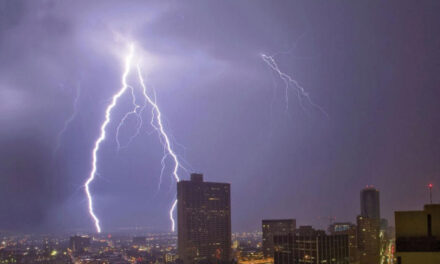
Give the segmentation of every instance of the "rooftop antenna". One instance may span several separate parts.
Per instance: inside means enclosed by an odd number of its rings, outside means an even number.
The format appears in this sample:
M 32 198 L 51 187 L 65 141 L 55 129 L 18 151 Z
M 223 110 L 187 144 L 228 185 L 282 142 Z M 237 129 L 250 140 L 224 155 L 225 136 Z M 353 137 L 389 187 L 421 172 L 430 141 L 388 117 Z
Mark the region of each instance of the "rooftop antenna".
M 429 192 L 430 200 L 430 204 L 432 204 L 432 192 L 433 184 L 431 183 L 428 184 Z

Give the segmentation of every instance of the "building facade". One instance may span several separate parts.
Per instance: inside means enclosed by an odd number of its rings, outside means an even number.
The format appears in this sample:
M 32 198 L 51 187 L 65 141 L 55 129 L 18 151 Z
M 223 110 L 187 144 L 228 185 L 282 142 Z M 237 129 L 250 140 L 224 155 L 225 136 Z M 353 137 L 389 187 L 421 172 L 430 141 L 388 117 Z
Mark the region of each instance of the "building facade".
M 69 248 L 75 253 L 84 253 L 90 246 L 91 242 L 91 238 L 87 236 L 74 236 L 70 237 L 70 243 Z
M 231 217 L 230 194 L 230 184 L 226 183 L 203 182 L 203 174 L 191 174 L 191 181 L 179 181 L 177 187 L 177 197 L 178 201 L 177 205 L 178 223 L 178 254 L 180 259 L 184 264 L 203 263 L 229 263 L 231 259 Z
M 380 219 L 363 217 L 364 216 L 357 216 L 357 225 L 358 247 L 359 259 L 361 264 L 370 264 L 379 263 L 380 257 Z
M 344 264 L 349 264 L 349 248 L 348 235 L 327 235 L 323 230 L 316 230 L 309 226 L 303 226 L 288 235 L 274 235 L 274 264 L 297 264 L 302 263 L 319 264 L 323 263 Z
M 361 214 L 357 218 L 357 228 L 358 250 L 360 264 L 367 264 L 378 263 L 380 259 L 380 250 L 381 246 L 380 233 L 380 226 L 381 222 L 380 213 L 380 196 L 378 190 L 371 186 L 368 186 L 360 191 L 360 200 Z
M 430 204 L 424 206 L 424 211 L 401 211 L 395 212 L 396 254 L 397 264 L 417 264 L 421 263 L 426 264 L 436 264 L 440 263 L 440 204 Z
M 273 235 L 286 235 L 295 231 L 296 227 L 296 219 L 272 219 L 270 220 L 262 220 L 262 233 L 263 231 L 262 241 L 263 253 L 266 258 L 274 258 L 274 250 Z
M 357 226 L 351 223 L 347 222 L 343 223 L 335 223 L 330 225 L 328 229 L 328 232 L 332 235 L 336 235 L 338 234 L 343 235 L 347 235 L 348 237 L 349 249 L 349 263 L 352 264 L 359 264 L 358 243 L 358 239 L 357 232 L 358 234 Z

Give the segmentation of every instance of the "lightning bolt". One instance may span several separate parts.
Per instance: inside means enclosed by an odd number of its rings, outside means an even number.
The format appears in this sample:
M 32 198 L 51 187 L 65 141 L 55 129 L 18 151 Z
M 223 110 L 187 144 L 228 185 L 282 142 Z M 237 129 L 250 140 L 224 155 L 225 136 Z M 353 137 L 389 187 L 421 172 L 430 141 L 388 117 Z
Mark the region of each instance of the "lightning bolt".
M 134 51 L 134 45 L 132 44 L 129 49 L 129 53 L 125 61 L 125 68 L 124 72 L 122 76 L 122 86 L 120 90 L 112 97 L 112 101 L 107 107 L 105 111 L 105 119 L 100 128 L 100 134 L 98 138 L 95 142 L 94 147 L 92 151 L 92 168 L 89 177 L 85 183 L 85 190 L 88 200 L 88 207 L 90 216 L 93 218 L 95 224 L 96 230 L 99 234 L 101 231 L 100 222 L 94 211 L 93 204 L 92 196 L 90 192 L 90 185 L 96 176 L 97 171 L 97 167 L 98 157 L 97 155 L 100 148 L 101 143 L 106 139 L 106 129 L 111 120 L 111 112 L 116 105 L 119 99 L 126 91 L 129 87 L 127 83 L 127 77 L 130 71 L 130 69 Z
M 78 85 L 75 96 L 73 104 L 73 110 L 69 117 L 66 119 L 64 123 L 62 128 L 58 134 L 56 140 L 56 146 L 53 153 L 54 157 L 58 151 L 61 145 L 61 140 L 63 136 L 70 124 L 75 118 L 77 114 L 78 108 L 79 99 L 81 94 L 81 90 L 79 85 Z
M 164 160 L 167 154 L 171 156 L 174 162 L 174 167 L 172 173 L 176 182 L 180 181 L 178 174 L 178 170 L 180 166 L 178 157 L 174 151 L 171 145 L 169 137 L 164 128 L 162 118 L 162 114 L 157 104 L 147 93 L 146 85 L 142 76 L 141 69 L 139 64 L 137 64 L 137 68 L 138 76 L 140 83 L 142 87 L 142 92 L 144 97 L 151 106 L 154 114 L 151 121 L 151 124 L 155 130 L 159 133 L 159 137 L 161 142 L 166 150 L 166 152 L 162 160 L 163 169 L 164 165 Z M 173 233 L 175 230 L 175 225 L 174 214 L 175 208 L 177 204 L 177 199 L 175 199 L 173 204 L 169 212 L 171 223 L 171 229 Z M 155 116 L 156 122 L 155 126 L 153 120 Z M 162 169 L 161 175 L 163 171 Z
M 289 89 L 294 89 L 297 93 L 298 98 L 301 106 L 304 111 L 305 109 L 303 102 L 304 99 L 311 105 L 328 117 L 328 115 L 321 106 L 318 105 L 313 102 L 303 86 L 296 80 L 289 75 L 285 73 L 280 70 L 274 56 L 264 54 L 260 54 L 262 59 L 270 68 L 272 70 L 278 75 L 285 85 L 285 95 L 286 111 L 288 108 L 289 102 L 289 98 L 288 94 Z
M 89 177 L 85 183 L 85 189 L 88 200 L 88 205 L 89 213 L 94 221 L 97 233 L 101 232 L 100 222 L 94 211 L 92 196 L 90 192 L 90 185 L 95 178 L 97 174 L 98 153 L 102 142 L 106 139 L 106 129 L 111 120 L 111 113 L 113 109 L 117 104 L 119 99 L 127 90 L 131 90 L 131 94 L 133 109 L 127 112 L 119 123 L 116 130 L 116 139 L 118 150 L 121 146 L 119 139 L 119 131 L 130 115 L 137 115 L 138 122 L 135 134 L 130 137 L 129 142 L 140 133 L 143 123 L 141 115 L 147 105 L 151 106 L 151 118 L 150 123 L 153 128 L 158 134 L 160 143 L 162 144 L 164 151 L 161 161 L 162 168 L 160 176 L 159 189 L 163 173 L 166 165 L 165 161 L 167 157 L 171 157 L 174 163 L 172 175 L 176 182 L 181 181 L 178 172 L 179 168 L 185 168 L 180 165 L 178 156 L 173 149 L 170 138 L 164 127 L 161 110 L 156 102 L 155 93 L 153 99 L 148 93 L 142 73 L 141 67 L 138 62 L 136 66 L 138 80 L 141 87 L 141 92 L 145 102 L 142 106 L 137 103 L 135 89 L 127 84 L 127 78 L 130 73 L 134 52 L 134 45 L 130 44 L 129 53 L 125 60 L 125 69 L 123 73 L 121 82 L 122 86 L 118 92 L 113 95 L 111 103 L 107 107 L 105 113 L 105 119 L 100 128 L 100 134 L 94 145 L 92 153 L 92 168 Z M 169 212 L 169 216 L 171 223 L 171 230 L 175 232 L 175 224 L 174 213 L 177 202 L 175 198 Z

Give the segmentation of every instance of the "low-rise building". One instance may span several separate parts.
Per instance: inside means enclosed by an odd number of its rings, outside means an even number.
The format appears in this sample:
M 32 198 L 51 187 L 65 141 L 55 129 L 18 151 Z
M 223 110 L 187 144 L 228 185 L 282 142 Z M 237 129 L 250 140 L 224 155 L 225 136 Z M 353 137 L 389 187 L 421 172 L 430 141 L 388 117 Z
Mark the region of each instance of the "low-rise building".
M 436 264 L 440 263 L 440 204 L 430 204 L 424 206 L 424 211 L 399 211 L 395 212 L 396 251 L 397 264 Z

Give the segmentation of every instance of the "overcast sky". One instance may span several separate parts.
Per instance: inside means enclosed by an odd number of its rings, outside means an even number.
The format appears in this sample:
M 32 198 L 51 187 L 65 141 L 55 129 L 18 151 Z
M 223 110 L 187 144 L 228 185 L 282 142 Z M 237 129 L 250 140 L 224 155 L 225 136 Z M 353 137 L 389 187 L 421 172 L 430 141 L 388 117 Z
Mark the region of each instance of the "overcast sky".
M 368 184 L 380 189 L 382 215 L 392 221 L 395 210 L 418 210 L 428 201 L 427 182 L 434 182 L 434 201 L 440 203 L 440 102 L 440 1 L 246 1 L 5 1 L 0 1 L 0 211 L 0 229 L 26 231 L 95 230 L 87 211 L 87 200 L 82 187 L 91 169 L 91 152 L 111 96 L 120 89 L 124 57 L 131 41 L 136 44 L 137 58 L 142 57 L 147 85 L 154 89 L 175 149 L 190 171 L 203 172 L 207 181 L 230 182 L 232 189 L 232 226 L 234 231 L 259 230 L 262 218 L 296 218 L 299 224 L 310 224 L 323 229 L 328 222 L 327 217 L 336 216 L 337 221 L 353 221 L 360 212 L 359 191 Z M 99 153 L 98 176 L 91 186 L 96 208 L 104 231 L 130 226 L 149 227 L 153 230 L 169 230 L 168 210 L 173 201 L 176 188 L 171 176 L 172 160 L 167 160 L 162 185 L 158 188 L 163 150 L 157 135 L 149 124 L 150 111 L 143 112 L 144 125 L 139 136 L 118 152 L 115 139 L 116 127 L 125 113 L 131 110 L 130 97 L 126 93 L 113 111 L 107 135 Z M 298 100 L 295 90 L 288 90 L 289 101 L 286 105 L 284 84 L 260 57 L 262 53 L 275 56 L 281 70 L 299 82 L 315 103 L 324 109 L 328 117 L 310 104 Z M 136 120 L 131 117 L 121 129 L 120 140 L 125 146 L 136 127 Z M 60 132 L 72 114 L 77 94 L 77 112 L 61 136 Z M 127 81 L 136 87 L 136 76 L 133 71 Z M 189 179 L 188 173 L 180 169 L 180 178 Z

